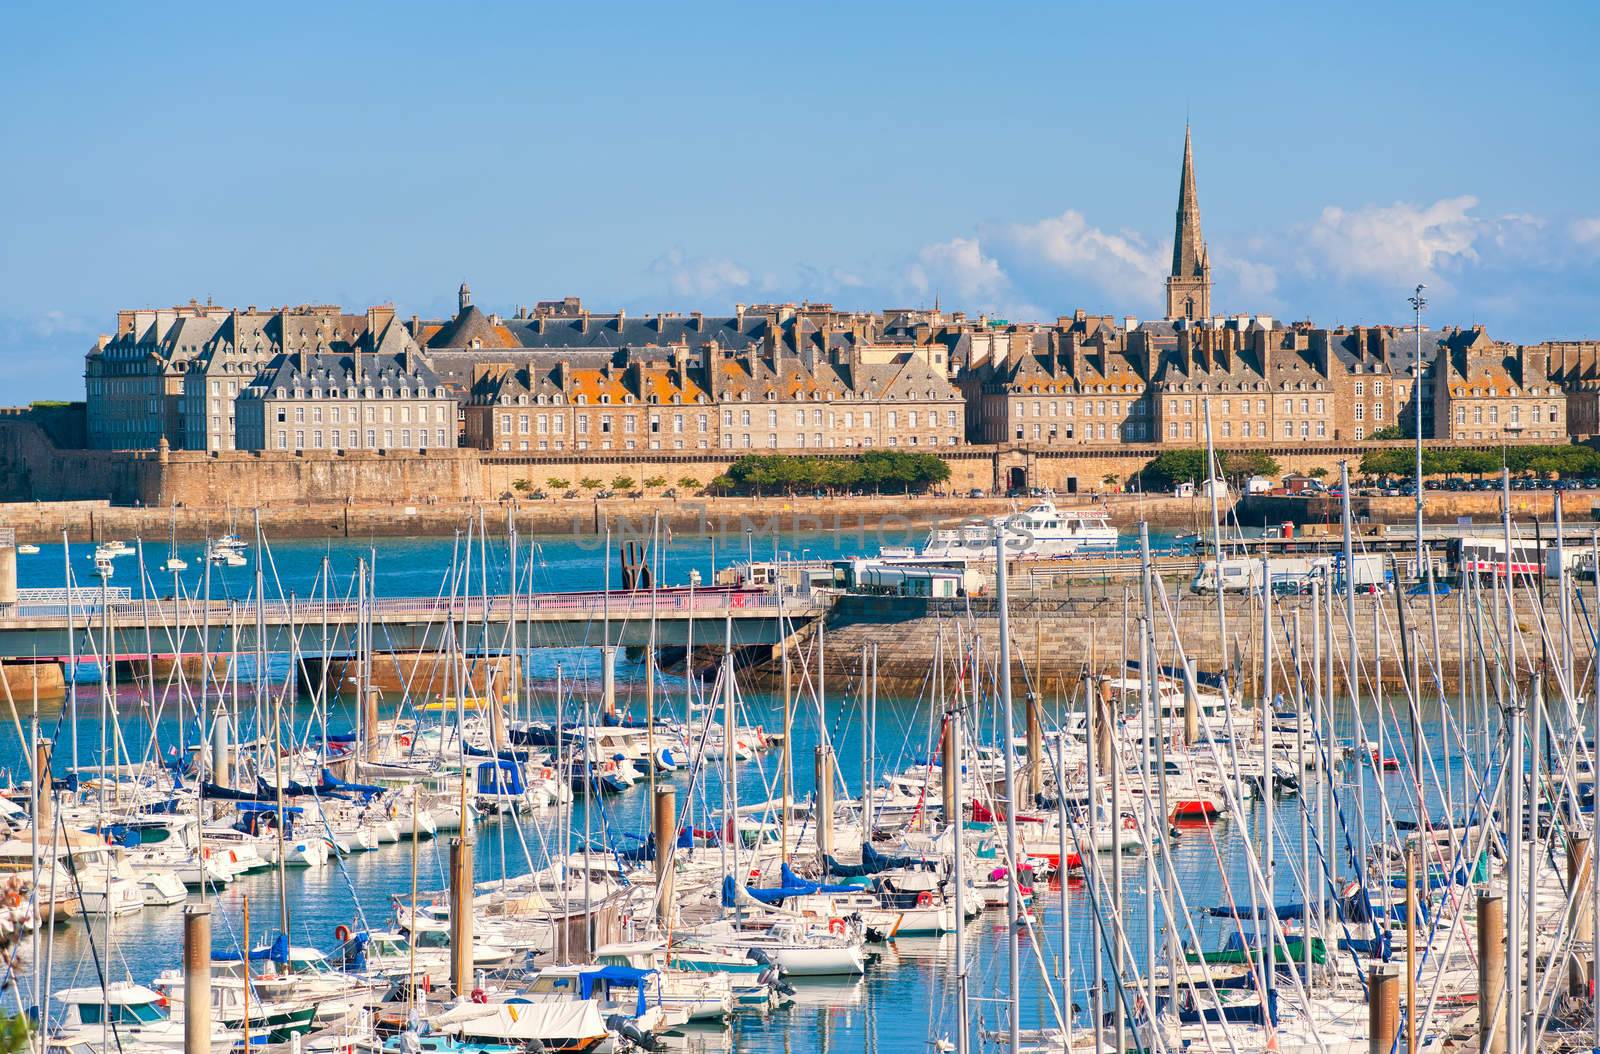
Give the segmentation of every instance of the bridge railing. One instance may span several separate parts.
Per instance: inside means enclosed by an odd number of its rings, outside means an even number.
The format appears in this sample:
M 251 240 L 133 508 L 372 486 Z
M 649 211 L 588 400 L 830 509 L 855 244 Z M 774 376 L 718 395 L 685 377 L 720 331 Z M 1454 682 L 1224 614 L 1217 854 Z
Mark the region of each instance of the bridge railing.
M 674 590 L 653 595 L 643 592 L 562 593 L 512 597 L 507 595 L 468 598 L 383 598 L 367 602 L 371 618 L 377 622 L 417 619 L 440 621 L 452 617 L 459 621 L 505 621 L 508 616 L 519 618 L 555 613 L 583 614 L 591 618 L 636 619 L 657 615 L 669 617 L 702 612 L 712 615 L 777 612 L 781 600 L 775 593 L 753 590 L 712 590 L 691 592 Z M 20 597 L 16 612 L 18 618 L 77 619 L 107 617 L 123 627 L 149 619 L 154 623 L 171 624 L 174 616 L 191 626 L 200 624 L 208 611 L 213 627 L 237 622 L 246 627 L 256 620 L 256 605 L 249 601 L 202 601 L 116 597 L 102 607 L 98 590 L 48 590 L 49 597 Z M 347 622 L 360 616 L 361 606 L 355 601 L 278 600 L 262 604 L 262 618 L 277 625 L 293 619 L 302 624 L 316 623 L 326 614 L 330 621 Z M 795 597 L 781 601 L 790 611 L 802 608 L 805 602 Z

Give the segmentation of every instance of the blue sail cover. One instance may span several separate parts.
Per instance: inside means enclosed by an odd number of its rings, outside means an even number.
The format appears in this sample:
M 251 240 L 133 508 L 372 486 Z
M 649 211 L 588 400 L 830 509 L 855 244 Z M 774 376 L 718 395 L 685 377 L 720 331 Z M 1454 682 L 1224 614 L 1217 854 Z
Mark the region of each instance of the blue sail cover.
M 321 773 L 321 783 L 319 790 L 325 792 L 335 792 L 340 791 L 362 795 L 363 798 L 370 799 L 384 793 L 384 788 L 379 786 L 356 783 L 343 780 L 335 776 L 328 768 L 324 767 Z
M 1302 903 L 1291 903 L 1269 907 L 1262 905 L 1256 905 L 1252 913 L 1251 907 L 1236 907 L 1228 905 L 1214 906 L 1205 910 L 1213 917 L 1232 918 L 1241 920 L 1250 918 L 1263 919 L 1274 915 L 1280 921 L 1296 920 L 1304 918 L 1306 914 L 1306 905 Z
M 270 946 L 251 950 L 248 954 L 249 961 L 270 961 L 281 966 L 288 962 L 290 945 L 287 935 L 279 934 Z M 240 960 L 240 956 L 232 950 L 224 951 L 213 950 L 211 957 L 215 962 L 235 962 Z
M 827 873 L 841 877 L 859 877 L 876 874 L 882 871 L 903 868 L 933 868 L 933 863 L 920 857 L 902 856 L 889 856 L 878 851 L 869 843 L 864 843 L 862 849 L 862 862 L 858 865 L 843 864 L 831 856 L 826 857 L 825 861 Z
M 861 891 L 858 886 L 846 884 L 829 884 L 814 882 L 797 875 L 790 867 L 786 861 L 781 866 L 781 875 L 783 887 L 810 887 L 810 892 L 836 893 L 855 893 Z
M 657 972 L 652 969 L 642 969 L 619 965 L 609 965 L 581 972 L 578 977 L 580 999 L 592 999 L 596 987 L 602 983 L 613 986 L 638 987 L 635 1017 L 643 1016 L 647 1011 L 645 982 Z

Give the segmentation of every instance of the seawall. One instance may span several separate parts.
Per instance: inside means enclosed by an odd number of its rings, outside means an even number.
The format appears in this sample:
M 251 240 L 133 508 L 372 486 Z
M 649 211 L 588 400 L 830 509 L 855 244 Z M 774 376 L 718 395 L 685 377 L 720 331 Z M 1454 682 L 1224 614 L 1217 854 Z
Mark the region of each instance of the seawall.
M 960 639 L 969 640 L 975 632 L 990 663 L 997 654 L 998 620 L 992 598 L 951 601 L 880 597 L 844 597 L 829 617 L 824 655 L 830 683 L 842 686 L 859 675 L 861 649 L 877 645 L 880 684 L 886 690 L 915 695 L 926 691 L 941 640 L 949 664 Z M 1124 639 L 1136 650 L 1140 600 L 1135 582 L 1126 607 L 1120 592 L 1100 597 L 1012 597 L 1013 691 L 1024 692 L 1032 685 L 1048 699 L 1074 691 L 1084 674 L 1117 674 L 1124 658 Z M 1405 599 L 1406 639 L 1417 648 L 1426 693 L 1434 692 L 1434 657 L 1445 691 L 1457 690 L 1462 669 L 1459 627 L 1461 594 L 1436 599 L 1439 613 L 1437 652 L 1427 598 Z M 1358 598 L 1355 638 L 1362 662 L 1363 693 L 1380 672 L 1385 686 L 1398 686 L 1403 665 L 1402 635 L 1393 594 Z M 1187 593 L 1171 600 L 1185 652 L 1201 672 L 1221 669 L 1224 654 L 1215 598 Z M 1274 669 L 1280 692 L 1294 661 L 1296 624 L 1305 676 L 1311 677 L 1314 610 L 1310 596 L 1274 599 Z M 1227 629 L 1230 661 L 1241 664 L 1246 685 L 1255 691 L 1262 662 L 1262 621 L 1259 603 L 1229 598 Z M 1334 614 L 1335 685 L 1345 694 L 1349 635 L 1342 598 L 1336 598 Z M 1519 596 L 1518 627 L 1538 659 L 1538 614 Z M 1177 654 L 1165 616 L 1157 611 L 1156 638 L 1160 663 L 1172 664 Z M 1587 630 L 1574 628 L 1574 663 L 1581 669 L 1595 657 Z M 1503 628 L 1502 609 L 1485 593 L 1484 609 Z M 1545 624 L 1558 628 L 1560 615 L 1550 601 Z M 1531 676 L 1525 665 L 1516 670 L 1521 681 Z M 1476 654 L 1469 640 L 1467 654 L 1476 664 Z M 767 663 L 764 673 L 775 674 L 776 663 Z

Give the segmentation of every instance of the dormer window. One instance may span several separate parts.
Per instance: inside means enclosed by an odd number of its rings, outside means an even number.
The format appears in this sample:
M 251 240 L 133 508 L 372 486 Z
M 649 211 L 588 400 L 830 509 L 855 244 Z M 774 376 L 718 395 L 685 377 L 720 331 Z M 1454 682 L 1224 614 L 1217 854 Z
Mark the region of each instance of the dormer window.
M 382 390 L 382 398 L 387 399 L 392 398 L 392 388 L 385 386 Z
M 304 391 L 302 388 L 296 387 L 293 391 L 294 398 L 299 399 L 304 398 Z
M 366 386 L 364 391 L 365 397 L 369 399 L 374 398 L 375 394 L 375 389 L 370 385 Z
M 602 394 L 600 397 L 600 403 L 603 405 L 609 405 L 611 402 L 611 396 L 608 394 Z
M 586 405 L 587 400 L 585 395 L 580 394 L 575 397 L 575 403 L 579 405 Z
M 285 388 L 281 386 L 277 388 L 277 398 L 282 399 L 287 398 L 287 392 Z
M 555 405 L 563 405 L 563 395 L 558 393 L 552 396 L 552 403 Z
M 311 399 L 317 399 L 321 398 L 321 390 L 318 386 L 311 389 Z
M 524 406 L 528 405 L 528 398 L 526 394 L 519 394 L 517 398 L 518 405 Z

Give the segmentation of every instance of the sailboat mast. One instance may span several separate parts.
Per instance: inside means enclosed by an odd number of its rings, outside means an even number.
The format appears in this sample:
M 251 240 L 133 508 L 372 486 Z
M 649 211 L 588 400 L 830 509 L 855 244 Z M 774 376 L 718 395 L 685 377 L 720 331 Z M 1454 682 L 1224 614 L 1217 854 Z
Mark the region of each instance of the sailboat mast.
M 1002 747 L 1004 766 L 1005 809 L 1008 869 L 1007 886 L 1008 1030 L 1009 1050 L 1016 1051 L 1020 1048 L 1020 956 L 1018 926 L 1020 917 L 1017 831 L 1015 812 L 1015 768 L 1013 696 L 1011 681 L 1009 618 L 1007 610 L 1007 576 L 1004 525 L 996 529 L 996 594 L 998 609 L 999 660 L 998 675 L 1000 683 L 1003 730 Z

